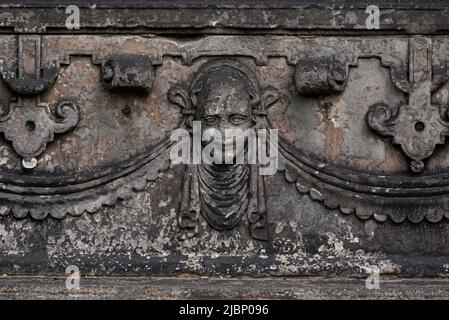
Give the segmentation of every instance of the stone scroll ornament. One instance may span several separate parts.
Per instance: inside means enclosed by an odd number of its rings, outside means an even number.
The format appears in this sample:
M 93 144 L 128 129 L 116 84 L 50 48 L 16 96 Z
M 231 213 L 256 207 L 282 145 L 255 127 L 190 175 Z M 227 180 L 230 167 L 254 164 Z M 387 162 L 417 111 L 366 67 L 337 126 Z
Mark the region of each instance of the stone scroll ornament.
M 447 82 L 449 78 L 447 64 L 439 62 L 432 66 L 432 39 L 427 37 L 416 36 L 409 39 L 409 76 L 407 77 L 404 66 L 397 59 L 384 54 L 363 53 L 351 58 L 346 57 L 346 64 L 332 57 L 316 58 L 303 57 L 299 59 L 294 70 L 294 79 L 298 94 L 313 98 L 325 95 L 339 94 L 345 87 L 348 80 L 349 67 L 357 67 L 359 57 L 378 58 L 382 66 L 390 69 L 392 81 L 397 88 L 408 94 L 408 101 L 395 106 L 380 102 L 370 106 L 366 116 L 367 126 L 374 132 L 382 136 L 391 137 L 393 143 L 399 145 L 402 151 L 410 160 L 410 169 L 415 173 L 421 173 L 425 167 L 424 161 L 432 155 L 437 145 L 445 143 L 445 138 L 449 133 L 448 107 L 431 104 L 431 94 Z M 300 194 L 308 194 L 312 200 L 320 202 L 329 210 L 338 210 L 345 215 L 354 214 L 362 220 L 372 219 L 380 224 L 389 221 L 397 224 L 407 221 L 411 223 L 420 223 L 425 220 L 434 224 L 449 218 L 449 176 L 447 172 L 431 173 L 419 176 L 407 174 L 387 174 L 358 170 L 328 162 L 321 158 L 299 149 L 279 137 L 279 151 L 285 162 L 285 179 L 294 185 Z
M 195 236 L 198 232 L 199 217 L 201 214 L 210 226 L 218 230 L 230 230 L 237 226 L 246 214 L 251 236 L 259 240 L 268 240 L 266 197 L 264 177 L 259 174 L 259 166 L 252 164 L 215 164 L 207 165 L 202 160 L 200 164 L 192 164 L 186 165 L 183 181 L 178 223 L 182 231 L 180 238 L 184 239 Z M 253 128 L 266 128 L 266 109 L 278 100 L 279 96 L 278 92 L 272 88 L 261 90 L 257 79 L 252 71 L 246 66 L 233 60 L 220 59 L 211 61 L 202 66 L 195 76 L 188 90 L 178 84 L 171 88 L 168 94 L 170 100 L 181 107 L 185 118 L 185 126 L 191 130 L 193 121 L 201 121 L 202 131 L 208 128 L 216 128 L 223 134 L 224 128 L 238 128 L 243 130 Z
M 345 63 L 339 60 L 334 55 L 329 57 L 319 57 L 321 58 L 309 57 L 303 58 L 298 61 L 295 67 L 294 74 L 294 82 L 298 93 L 303 96 L 307 97 L 311 97 L 324 95 L 335 94 L 343 91 L 347 84 L 348 79 L 347 74 L 347 68 Z
M 436 146 L 445 143 L 445 138 L 449 133 L 449 116 L 447 110 L 443 110 L 440 106 L 431 103 L 431 94 L 437 87 L 432 75 L 431 49 L 432 51 L 431 39 L 422 37 L 416 37 L 409 40 L 409 81 L 400 82 L 396 85 L 408 95 L 408 102 L 393 106 L 383 102 L 371 106 L 366 116 L 367 125 L 375 132 L 383 136 L 392 137 L 392 142 L 400 146 L 403 152 L 410 160 L 410 168 L 415 174 L 423 171 L 425 167 L 424 160 L 430 157 L 434 152 Z
M 41 36 L 19 36 L 18 41 L 18 72 L 10 71 L 2 71 L 2 79 L 16 96 L 10 103 L 0 102 L 0 130 L 8 141 L 11 141 L 13 149 L 22 157 L 22 164 L 25 169 L 33 169 L 37 164 L 37 158 L 46 148 L 47 144 L 54 139 L 54 134 L 67 132 L 76 127 L 80 119 L 78 108 L 73 102 L 66 100 L 61 100 L 54 110 L 46 103 L 40 102 L 39 95 L 53 85 L 57 78 L 60 69 L 55 66 L 41 68 Z
M 114 56 L 104 60 L 96 58 L 96 52 L 78 52 L 66 54 L 64 60 L 59 60 L 50 65 L 41 66 L 41 36 L 18 36 L 18 67 L 6 70 L 0 65 L 2 80 L 15 96 L 7 103 L 0 99 L 0 131 L 11 144 L 16 153 L 22 157 L 22 163 L 25 173 L 14 173 L 2 172 L 2 187 L 0 191 L 0 218 L 10 214 L 15 218 L 21 219 L 28 216 L 36 220 L 42 220 L 48 217 L 62 219 L 68 215 L 79 216 L 85 213 L 95 213 L 105 206 L 113 206 L 118 200 L 128 199 L 136 192 L 142 191 L 150 181 L 155 181 L 160 173 L 168 169 L 169 160 L 166 152 L 172 143 L 166 138 L 148 147 L 135 157 L 107 166 L 96 172 L 87 174 L 59 175 L 40 175 L 30 171 L 38 165 L 37 157 L 43 153 L 56 134 L 68 133 L 76 127 L 80 120 L 80 112 L 74 102 L 61 98 L 54 106 L 40 101 L 40 94 L 47 90 L 56 82 L 61 64 L 70 65 L 70 55 L 91 55 L 93 64 L 101 66 L 102 82 L 106 90 L 117 91 L 148 92 L 152 87 L 154 78 L 153 67 L 150 59 L 144 56 Z

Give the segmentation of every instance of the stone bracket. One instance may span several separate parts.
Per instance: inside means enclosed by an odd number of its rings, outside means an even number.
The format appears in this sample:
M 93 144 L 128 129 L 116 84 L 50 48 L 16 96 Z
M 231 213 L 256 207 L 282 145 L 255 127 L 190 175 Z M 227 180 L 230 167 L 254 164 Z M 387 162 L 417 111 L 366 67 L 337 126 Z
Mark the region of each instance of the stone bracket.
M 370 129 L 383 136 L 388 136 L 393 138 L 392 142 L 400 146 L 403 153 L 410 159 L 410 169 L 416 173 L 422 172 L 425 167 L 424 160 L 430 157 L 434 152 L 436 145 L 445 144 L 445 138 L 449 133 L 448 113 L 442 112 L 441 107 L 431 103 L 431 93 L 435 89 L 433 83 L 431 53 L 432 43 L 430 38 L 422 37 L 412 37 L 409 42 L 409 80 L 400 88 L 408 94 L 408 102 L 395 106 L 391 106 L 382 102 L 371 106 L 366 116 L 367 123 Z
M 295 66 L 294 75 L 294 82 L 298 93 L 303 96 L 312 96 L 334 94 L 343 91 L 346 86 L 348 78 L 348 66 L 343 62 L 339 60 L 334 56 L 328 57 L 308 57 L 299 59 Z
M 37 164 L 37 157 L 44 151 L 48 143 L 52 141 L 55 133 L 64 133 L 73 129 L 78 123 L 80 118 L 78 108 L 74 103 L 67 101 L 61 101 L 53 112 L 48 104 L 40 102 L 39 95 L 53 85 L 58 77 L 59 67 L 55 65 L 50 67 L 42 68 L 41 63 L 41 36 L 18 36 L 18 68 L 17 73 L 9 71 L 2 73 L 2 79 L 17 96 L 7 106 L 2 102 L 2 116 L 0 116 L 0 131 L 4 133 L 6 139 L 11 142 L 14 149 L 22 158 L 22 166 L 26 169 L 33 169 Z
M 116 57 L 109 59 L 102 64 L 101 75 L 102 82 L 105 88 L 109 90 L 124 90 L 128 91 L 130 90 L 147 92 L 153 87 L 154 77 L 153 64 L 150 58 L 145 56 L 122 56 L 120 57 Z

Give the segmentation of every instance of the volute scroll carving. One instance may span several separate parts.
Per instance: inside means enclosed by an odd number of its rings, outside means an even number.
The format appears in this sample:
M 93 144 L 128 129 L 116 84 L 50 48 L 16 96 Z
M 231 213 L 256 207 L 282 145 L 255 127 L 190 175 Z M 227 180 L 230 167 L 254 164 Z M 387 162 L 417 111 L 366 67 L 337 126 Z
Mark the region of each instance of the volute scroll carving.
M 334 56 L 329 57 L 308 57 L 299 59 L 294 70 L 294 82 L 298 93 L 303 96 L 310 97 L 321 95 L 326 95 L 338 93 L 344 90 L 346 86 L 348 78 L 348 68 L 345 63 L 339 60 Z
M 313 97 L 334 94 L 341 92 L 345 89 L 348 79 L 349 67 L 356 67 L 360 58 L 376 57 L 381 59 L 382 65 L 390 68 L 392 80 L 396 87 L 408 95 L 408 102 L 393 106 L 383 101 L 370 106 L 366 118 L 367 125 L 374 132 L 382 136 L 391 137 L 393 143 L 399 145 L 402 151 L 410 160 L 410 170 L 415 173 L 421 173 L 425 167 L 425 160 L 433 154 L 436 146 L 445 144 L 445 138 L 449 133 L 449 120 L 445 106 L 432 105 L 431 94 L 449 80 L 447 65 L 440 66 L 432 64 L 432 40 L 427 37 L 418 36 L 409 39 L 409 76 L 401 72 L 403 66 L 398 64 L 399 62 L 383 53 L 366 53 L 360 52 L 355 54 L 352 61 L 343 62 L 334 55 L 327 57 L 311 57 L 299 58 L 294 70 L 294 82 L 299 94 L 306 97 Z
M 440 106 L 432 104 L 431 95 L 433 91 L 443 84 L 439 78 L 433 79 L 431 55 L 432 43 L 430 38 L 420 37 L 413 37 L 409 42 L 410 65 L 409 70 L 409 80 L 400 88 L 408 94 L 408 102 L 395 106 L 384 103 L 379 103 L 371 106 L 366 116 L 367 123 L 371 130 L 383 136 L 392 137 L 392 142 L 400 146 L 403 152 L 410 160 L 410 168 L 415 174 L 423 171 L 425 167 L 424 160 L 430 157 L 434 152 L 436 146 L 445 144 L 445 138 L 449 133 L 449 124 L 447 112 Z
M 59 103 L 53 113 L 48 104 L 39 102 L 36 98 L 23 98 L 19 98 L 17 102 L 11 102 L 5 115 L 0 118 L 0 131 L 4 133 L 6 139 L 12 142 L 13 149 L 23 158 L 22 162 L 23 168 L 30 169 L 35 168 L 36 162 L 35 157 L 39 156 L 45 149 L 47 144 L 53 140 L 55 134 L 60 133 L 64 133 L 76 127 L 79 121 L 79 113 L 78 109 L 74 103 L 66 101 Z
M 24 169 L 33 169 L 37 164 L 37 157 L 44 151 L 48 143 L 54 139 L 54 134 L 67 133 L 76 127 L 80 119 L 78 107 L 72 101 L 61 99 L 53 112 L 49 104 L 40 101 L 39 95 L 53 85 L 58 77 L 59 69 L 55 64 L 49 67 L 41 67 L 41 36 L 18 36 L 18 72 L 3 70 L 2 79 L 16 96 L 8 103 L 2 102 L 2 116 L 0 116 L 0 131 L 4 133 L 6 139 L 12 142 L 12 146 L 16 153 L 22 157 L 22 165 Z
M 347 63 L 333 58 L 314 58 L 310 55 L 305 58 L 299 58 L 294 70 L 294 81 L 299 95 L 312 98 L 341 93 L 346 87 L 349 76 L 349 68 L 358 67 L 360 58 L 378 58 L 383 67 L 389 68 L 392 83 L 408 96 L 407 102 L 391 105 L 386 102 L 380 102 L 370 106 L 365 117 L 365 123 L 371 131 L 381 136 L 391 137 L 393 143 L 398 145 L 409 160 L 410 170 L 417 175 L 425 170 L 425 160 L 434 154 L 436 146 L 445 144 L 449 131 L 449 119 L 446 106 L 432 103 L 432 94 L 449 80 L 447 65 L 432 64 L 432 39 L 428 37 L 416 36 L 408 40 L 409 65 L 407 77 L 407 60 L 381 52 L 355 52 L 352 59 L 346 56 Z M 311 155 L 281 140 L 280 145 L 280 152 L 285 159 L 285 180 L 294 184 L 299 193 L 309 195 L 312 200 L 320 202 L 328 209 L 337 210 L 344 214 L 354 214 L 363 220 L 372 219 L 380 224 L 388 220 L 396 223 L 408 222 L 419 223 L 425 220 L 436 223 L 449 216 L 449 206 L 448 185 L 446 179 L 447 173 L 430 174 L 420 177 L 404 175 L 391 175 L 351 169 Z

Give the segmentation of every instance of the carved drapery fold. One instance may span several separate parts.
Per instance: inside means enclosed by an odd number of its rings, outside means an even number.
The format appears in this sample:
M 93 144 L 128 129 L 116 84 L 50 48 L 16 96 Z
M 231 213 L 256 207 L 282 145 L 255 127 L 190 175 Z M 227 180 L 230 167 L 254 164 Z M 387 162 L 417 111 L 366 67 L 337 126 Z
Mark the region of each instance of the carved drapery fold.
M 198 221 L 200 213 L 212 227 L 219 230 L 229 230 L 235 228 L 245 215 L 249 225 L 250 233 L 255 239 L 268 240 L 268 233 L 264 177 L 259 175 L 259 166 L 254 164 L 235 164 L 209 165 L 202 162 L 198 164 L 189 164 L 185 170 L 180 200 L 180 207 L 178 217 L 178 222 L 182 232 L 180 239 L 192 237 L 198 233 Z M 201 67 L 195 76 L 188 90 L 179 85 L 174 85 L 168 93 L 169 100 L 182 107 L 185 120 L 186 127 L 191 129 L 192 121 L 201 121 L 204 100 L 212 99 L 217 100 L 226 95 L 226 86 L 230 85 L 233 93 L 240 86 L 244 87 L 249 98 L 247 106 L 250 110 L 251 116 L 249 120 L 256 122 L 251 126 L 260 128 L 266 125 L 265 117 L 267 109 L 279 99 L 279 93 L 273 88 L 260 89 L 259 83 L 253 71 L 245 65 L 233 60 L 212 60 Z M 233 107 L 227 104 L 220 107 L 220 115 L 225 112 L 225 108 L 232 109 Z M 220 86 L 216 93 L 212 88 L 217 82 Z M 206 99 L 203 94 L 215 96 Z
M 188 89 L 178 84 L 170 83 L 171 89 L 166 92 L 156 92 L 160 97 L 163 93 L 169 101 L 182 107 L 183 125 L 189 129 L 195 119 L 199 92 L 193 84 L 210 72 L 244 74 L 245 81 L 256 84 L 252 95 L 255 102 L 252 112 L 257 119 L 270 119 L 269 106 L 281 99 L 277 89 L 271 88 L 260 89 L 255 70 L 271 65 L 270 59 L 281 57 L 291 76 L 289 80 L 298 94 L 312 100 L 330 96 L 338 97 L 344 94 L 350 82 L 350 74 L 357 68 L 361 58 L 377 58 L 383 67 L 388 67 L 393 85 L 406 94 L 409 102 L 390 106 L 387 101 L 380 101 L 369 108 L 364 125 L 373 132 L 392 138 L 392 142 L 399 145 L 403 153 L 411 160 L 410 167 L 413 171 L 425 173 L 424 161 L 433 155 L 437 145 L 444 144 L 447 131 L 446 107 L 431 103 L 431 94 L 448 81 L 447 67 L 439 61 L 432 62 L 432 41 L 426 37 L 413 37 L 409 42 L 410 65 L 408 69 L 397 53 L 391 55 L 375 43 L 357 41 L 346 51 L 332 51 L 333 42 L 328 42 L 325 54 L 314 56 L 314 49 L 289 39 L 264 52 L 255 47 L 239 48 L 235 46 L 236 36 L 220 37 L 219 47 L 210 45 L 208 38 L 199 40 L 194 44 L 175 44 L 158 39 L 152 40 L 159 53 L 147 56 L 142 53 L 116 56 L 97 50 L 68 50 L 53 63 L 36 69 L 14 72 L 3 70 L 3 79 L 7 86 L 18 98 L 1 106 L 0 129 L 16 151 L 23 159 L 23 165 L 27 170 L 36 167 L 36 158 L 43 153 L 55 134 L 67 133 L 77 128 L 82 116 L 82 106 L 72 99 L 53 104 L 41 102 L 39 96 L 58 82 L 57 75 L 62 65 L 69 66 L 71 56 L 91 56 L 93 65 L 97 66 L 104 88 L 118 95 L 136 91 L 146 93 L 150 98 L 155 81 L 154 68 L 164 68 L 164 58 L 179 57 L 181 66 L 195 67 L 198 59 L 208 60 L 202 68 L 187 77 L 192 85 Z M 379 223 L 389 218 L 398 223 L 407 220 L 417 223 L 425 219 L 436 223 L 446 216 L 448 187 L 442 173 L 411 177 L 402 175 L 398 177 L 354 170 L 313 157 L 282 139 L 280 151 L 287 168 L 285 174 L 287 181 L 294 182 L 299 193 L 308 193 L 313 200 L 321 201 L 328 209 L 338 209 L 344 214 L 354 213 L 362 219 L 374 218 Z M 50 195 L 43 201 L 37 198 L 46 194 L 38 192 L 55 187 L 37 183 L 36 197 L 26 197 L 29 170 L 24 171 L 25 186 L 20 185 L 20 177 L 1 182 L 11 182 L 21 190 L 2 194 L 6 213 L 12 211 L 17 218 L 29 214 L 38 219 L 48 216 L 62 217 L 68 213 L 93 212 L 104 204 L 113 204 L 123 194 L 130 195 L 135 190 L 142 190 L 143 180 L 133 183 L 131 178 L 144 166 L 154 174 L 166 169 L 167 155 L 170 145 L 167 141 L 155 150 L 150 162 L 142 162 L 131 170 L 114 167 L 105 179 L 97 181 L 90 193 L 80 184 L 68 182 L 63 189 L 68 194 L 88 194 L 89 200 Z M 202 213 L 201 195 L 201 188 L 191 170 L 187 170 L 183 182 L 185 196 L 178 210 L 189 212 L 178 221 L 181 229 L 192 229 L 192 235 L 197 231 L 195 222 Z M 265 240 L 267 219 L 263 203 L 270 200 L 268 195 L 264 195 L 253 211 L 263 214 L 246 215 L 251 228 L 261 228 L 263 235 L 252 236 Z M 248 174 L 244 181 L 254 189 L 249 193 L 264 194 L 263 179 L 253 179 L 254 174 Z M 40 37 L 18 37 L 19 42 L 29 43 L 20 50 L 34 50 L 41 47 Z M 254 66 L 250 67 L 238 61 L 243 55 L 251 60 Z M 35 51 L 33 66 L 42 59 L 40 52 Z M 285 103 L 295 109 L 294 98 Z M 372 135 L 387 144 L 388 140 Z M 282 92 L 284 98 L 290 93 Z M 62 190 L 54 188 L 55 194 Z M 253 204 L 245 204 L 248 209 Z M 235 60 L 228 58 L 238 56 Z

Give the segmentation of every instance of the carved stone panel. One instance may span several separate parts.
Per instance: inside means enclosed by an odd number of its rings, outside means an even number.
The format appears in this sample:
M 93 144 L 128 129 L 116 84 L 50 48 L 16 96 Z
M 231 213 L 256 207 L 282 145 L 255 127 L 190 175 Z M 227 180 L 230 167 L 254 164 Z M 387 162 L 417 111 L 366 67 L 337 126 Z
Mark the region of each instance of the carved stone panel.
M 84 274 L 171 275 L 190 273 L 205 275 L 366 275 L 375 267 L 382 273 L 400 275 L 449 275 L 449 82 L 449 44 L 447 11 L 431 9 L 419 1 L 420 14 L 409 8 L 384 5 L 391 10 L 381 18 L 381 30 L 365 30 L 365 4 L 343 5 L 339 14 L 328 7 L 294 5 L 287 3 L 249 7 L 230 6 L 186 5 L 183 9 L 140 3 L 125 10 L 119 5 L 81 6 L 81 29 L 68 32 L 59 16 L 66 17 L 62 4 L 51 14 L 38 6 L 0 7 L 0 273 L 64 273 L 67 265 L 77 265 Z M 242 135 L 244 159 L 251 154 L 275 154 L 264 163 L 247 160 L 237 164 L 237 155 L 231 155 L 232 163 L 208 163 L 204 159 L 180 162 L 172 157 L 186 151 L 190 160 L 209 146 L 200 138 L 212 131 L 225 135 L 227 130 L 252 130 L 253 136 Z M 30 30 L 18 19 L 32 12 L 39 17 L 40 28 Z M 181 145 L 174 134 L 184 132 L 189 144 Z M 419 23 L 423 12 L 433 18 L 432 23 Z M 226 145 L 235 145 L 227 140 L 217 146 L 227 155 Z M 265 174 L 270 161 L 275 161 L 275 172 Z M 126 18 L 130 11 L 135 13 L 134 20 Z

